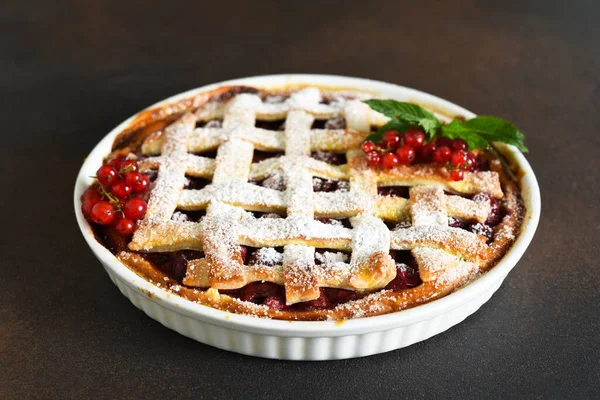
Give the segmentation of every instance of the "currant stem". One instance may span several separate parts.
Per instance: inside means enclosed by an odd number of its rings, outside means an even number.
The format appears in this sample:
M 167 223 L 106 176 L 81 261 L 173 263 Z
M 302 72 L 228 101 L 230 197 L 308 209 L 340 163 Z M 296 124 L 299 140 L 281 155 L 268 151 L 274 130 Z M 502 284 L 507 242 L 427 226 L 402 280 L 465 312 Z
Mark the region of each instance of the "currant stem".
M 107 191 L 105 187 L 99 181 L 98 183 L 100 188 L 103 196 L 105 196 L 114 207 L 115 207 L 116 211 L 121 211 L 120 203 L 119 201 L 114 195 Z

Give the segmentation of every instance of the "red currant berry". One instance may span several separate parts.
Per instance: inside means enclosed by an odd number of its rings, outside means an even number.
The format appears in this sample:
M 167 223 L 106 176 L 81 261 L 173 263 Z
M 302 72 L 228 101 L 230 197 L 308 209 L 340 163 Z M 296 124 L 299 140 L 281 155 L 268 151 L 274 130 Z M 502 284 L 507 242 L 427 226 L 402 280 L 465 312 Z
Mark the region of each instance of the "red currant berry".
M 451 157 L 451 153 L 450 149 L 446 146 L 440 146 L 442 147 L 437 147 L 433 153 L 432 160 L 436 163 L 445 163 L 449 161 Z
M 456 167 L 460 167 L 467 163 L 467 155 L 465 151 L 460 150 L 458 151 L 454 151 L 451 155 L 451 161 L 452 165 Z
M 436 143 L 437 147 L 440 147 L 445 146 L 449 148 L 451 147 L 452 141 L 450 138 L 441 136 L 437 138 Z
M 406 165 L 412 164 L 414 162 L 416 154 L 415 150 L 410 146 L 406 144 L 405 144 L 401 146 L 396 150 L 396 154 L 398 158 L 399 164 Z
M 135 221 L 142 219 L 145 214 L 147 207 L 147 205 L 145 201 L 137 197 L 133 197 L 127 200 L 122 208 L 124 214 L 126 218 Z
M 386 168 L 389 169 L 399 164 L 399 162 L 398 158 L 395 153 L 391 152 L 393 153 L 387 153 L 383 156 L 381 160 L 381 164 Z
M 147 175 L 143 174 L 141 174 L 141 179 L 139 183 L 133 186 L 133 191 L 137 193 L 142 193 L 146 191 L 149 187 L 150 185 L 150 181 Z
M 463 179 L 464 175 L 464 170 L 460 169 L 455 169 L 450 171 L 450 178 L 455 181 L 459 181 Z
M 121 167 L 121 171 L 125 173 L 130 172 L 137 172 L 138 170 L 138 165 L 136 161 L 134 160 L 127 160 L 125 161 L 124 161 Z
M 115 211 L 114 213 L 113 211 L 114 218 L 112 222 L 112 225 L 115 226 L 120 220 L 124 218 L 123 212 L 121 211 Z M 122 202 L 120 205 L 120 206 L 122 210 L 123 205 Z
M 473 170 L 475 167 L 477 161 L 477 157 L 471 152 L 468 152 L 467 155 L 466 166 L 467 170 Z
M 389 130 L 384 133 L 383 138 L 383 142 L 385 147 L 391 149 L 395 149 L 400 144 L 401 140 L 401 136 L 398 132 L 398 131 L 393 130 Z
M 366 141 L 362 143 L 361 147 L 362 149 L 365 153 L 369 153 L 375 150 L 375 144 L 371 141 Z
M 85 200 L 84 200 L 81 207 L 82 211 L 82 212 L 86 218 L 91 218 L 92 214 L 92 209 L 98 202 L 98 200 L 97 200 L 89 198 Z
M 137 185 L 142 181 L 142 176 L 143 175 L 138 172 L 129 172 L 125 174 L 124 179 L 127 184 L 133 188 Z
M 367 162 L 370 167 L 377 167 L 381 165 L 381 158 L 380 154 L 374 151 L 367 154 Z
M 101 225 L 108 225 L 113 221 L 115 217 L 114 206 L 110 202 L 106 201 L 101 201 L 92 206 L 91 214 L 93 221 Z
M 116 158 L 112 160 L 107 164 L 109 165 L 116 169 L 118 172 L 122 168 L 123 164 L 125 161 L 123 158 Z
M 434 141 L 430 141 L 430 142 L 426 144 L 422 147 L 420 151 L 420 155 L 421 159 L 425 162 L 430 162 L 432 159 L 433 154 L 436 149 L 436 145 Z
M 108 186 L 112 185 L 117 178 L 117 170 L 113 167 L 109 165 L 103 165 L 98 169 L 96 174 L 99 182 L 104 186 Z
M 95 200 L 95 202 L 102 200 L 102 196 L 95 186 L 91 186 L 93 187 L 90 187 L 82 194 L 81 199 L 83 201 L 90 199 Z
M 126 218 L 121 218 L 115 225 L 115 229 L 120 236 L 129 236 L 134 233 L 133 232 L 135 228 L 135 227 L 134 223 L 130 220 Z
M 425 136 L 423 132 L 419 129 L 413 128 L 404 133 L 404 144 L 409 146 L 416 150 L 420 149 L 423 145 L 425 141 Z
M 114 195 L 119 198 L 125 198 L 129 195 L 130 195 L 132 191 L 132 187 L 122 180 L 118 180 L 112 187 L 111 190 Z
M 457 138 L 452 140 L 450 147 L 453 152 L 462 151 L 466 151 L 467 149 L 467 144 L 463 139 Z

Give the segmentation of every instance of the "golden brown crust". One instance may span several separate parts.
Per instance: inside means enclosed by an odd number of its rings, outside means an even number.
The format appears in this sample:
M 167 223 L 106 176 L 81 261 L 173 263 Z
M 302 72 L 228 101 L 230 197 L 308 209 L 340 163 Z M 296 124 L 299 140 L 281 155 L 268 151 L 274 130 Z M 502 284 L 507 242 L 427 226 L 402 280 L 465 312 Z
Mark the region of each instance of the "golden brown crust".
M 249 302 L 241 301 L 212 289 L 206 290 L 199 290 L 183 286 L 154 266 L 138 254 L 127 252 L 117 253 L 117 258 L 144 279 L 156 285 L 160 288 L 176 294 L 190 301 L 224 311 L 235 313 L 252 315 L 281 320 L 311 321 L 324 320 L 341 320 L 362 317 L 374 316 L 402 310 L 420 305 L 444 296 L 466 282 L 468 277 L 461 277 L 455 280 L 439 284 L 432 282 L 427 282 L 415 288 L 396 291 L 382 291 L 348 303 L 342 304 L 332 309 L 322 309 L 306 311 L 284 311 L 276 310 Z

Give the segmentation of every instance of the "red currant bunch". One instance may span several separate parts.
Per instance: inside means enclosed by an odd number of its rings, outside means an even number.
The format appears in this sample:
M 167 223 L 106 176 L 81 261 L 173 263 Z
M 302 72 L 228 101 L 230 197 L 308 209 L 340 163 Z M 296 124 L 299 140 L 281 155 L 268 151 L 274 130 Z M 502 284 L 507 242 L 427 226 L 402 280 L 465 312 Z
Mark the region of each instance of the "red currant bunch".
M 416 161 L 417 151 L 422 147 L 425 141 L 425 136 L 423 132 L 415 127 L 402 134 L 395 130 L 389 130 L 384 133 L 381 143 L 374 143 L 368 140 L 362 144 L 362 149 L 367 155 L 367 163 L 372 167 L 382 167 L 389 169 L 398 165 L 409 165 Z
M 88 219 L 100 225 L 112 225 L 120 236 L 130 236 L 135 228 L 135 221 L 143 219 L 148 205 L 144 199 L 150 185 L 149 177 L 139 172 L 139 166 L 135 160 L 126 160 L 122 158 L 116 158 L 101 166 L 96 172 L 97 184 L 90 186 L 81 197 L 83 214 Z
M 444 164 L 449 170 L 451 179 L 458 181 L 463 179 L 465 171 L 471 171 L 475 169 L 477 164 L 477 158 L 473 153 L 468 151 L 467 143 L 460 138 L 454 139 L 442 137 L 426 142 L 425 134 L 419 128 L 412 128 L 402 134 L 394 130 L 385 131 L 381 142 L 375 143 L 371 141 L 364 141 L 361 147 L 365 153 L 368 165 L 373 168 L 382 167 L 388 169 L 400 165 L 408 165 L 418 162 Z
M 467 143 L 462 139 L 458 138 L 454 139 L 450 139 L 446 137 L 438 137 L 437 140 L 431 142 L 426 145 L 427 149 L 420 155 L 425 160 L 440 164 L 444 164 L 449 170 L 450 178 L 455 181 L 463 180 L 465 171 L 471 171 L 475 169 L 477 158 L 472 152 L 468 151 Z

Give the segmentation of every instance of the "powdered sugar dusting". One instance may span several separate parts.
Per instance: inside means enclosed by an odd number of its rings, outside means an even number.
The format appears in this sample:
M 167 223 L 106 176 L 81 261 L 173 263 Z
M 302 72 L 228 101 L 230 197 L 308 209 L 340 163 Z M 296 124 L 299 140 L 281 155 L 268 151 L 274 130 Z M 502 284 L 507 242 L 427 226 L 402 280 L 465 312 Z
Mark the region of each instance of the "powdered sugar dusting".
M 447 219 L 445 197 L 442 189 L 438 187 L 431 187 L 415 186 L 410 189 L 411 209 L 413 225 L 420 226 L 426 225 L 443 226 L 447 225 Z
M 283 263 L 283 254 L 278 252 L 273 248 L 261 248 L 254 253 L 259 263 L 270 265 L 275 265 Z
M 348 254 L 341 252 L 330 252 L 326 251 L 322 253 L 316 253 L 315 256 L 316 260 L 323 264 L 332 264 L 341 262 L 342 263 L 346 263 L 350 260 Z
M 395 172 L 366 170 L 361 151 L 347 151 L 348 165 L 334 165 L 311 158 L 311 151 L 331 148 L 344 151 L 356 147 L 372 125 L 380 125 L 386 118 L 368 108 L 364 103 L 339 96 L 328 104 L 323 104 L 319 89 L 307 88 L 294 93 L 289 97 L 263 101 L 254 94 L 239 94 L 227 103 L 208 103 L 196 112 L 195 118 L 187 115 L 154 137 L 148 148 L 155 152 L 157 144 L 161 143 L 160 156 L 146 159 L 143 164 L 148 168 L 160 168 L 146 218 L 135 233 L 132 247 L 151 251 L 162 250 L 171 245 L 205 250 L 206 257 L 189 265 L 188 270 L 206 277 L 204 283 L 216 288 L 238 288 L 248 283 L 249 277 L 285 283 L 288 304 L 319 298 L 319 286 L 375 290 L 382 282 L 370 283 L 363 275 L 366 268 L 389 278 L 381 269 L 392 263 L 388 255 L 390 248 L 412 250 L 424 281 L 444 285 L 461 280 L 478 269 L 477 263 L 486 256 L 487 246 L 476 234 L 447 226 L 448 215 L 483 222 L 489 212 L 489 203 L 444 195 L 442 187 L 448 187 L 462 193 L 485 192 L 502 197 L 498 174 L 494 171 L 467 173 L 463 182 L 442 184 L 430 178 L 445 179 L 438 172 L 408 167 Z M 412 225 L 401 226 L 391 233 L 379 217 L 376 181 L 383 180 L 388 184 L 404 183 L 408 185 L 423 184 L 427 187 L 412 187 L 410 200 L 399 205 L 411 213 Z M 336 192 L 313 192 L 313 177 L 340 180 Z M 199 190 L 183 190 L 187 172 L 188 176 L 212 178 L 212 183 Z M 256 118 L 274 121 L 287 117 L 284 132 L 255 127 Z M 266 151 L 286 150 L 284 156 L 252 164 L 252 156 L 255 149 Z M 240 245 L 259 247 L 253 254 L 259 265 L 243 265 Z M 314 219 L 314 215 L 331 218 L 351 218 L 352 230 L 338 223 L 325 224 Z M 206 209 L 206 216 L 194 223 L 183 213 L 176 211 L 176 207 L 185 210 Z M 374 301 L 366 311 L 357 306 L 354 315 L 375 313 L 384 306 Z M 324 130 L 310 129 L 315 119 L 329 118 Z M 189 154 L 218 148 L 216 159 Z M 513 233 L 510 227 L 499 226 L 495 236 L 508 238 Z M 258 218 L 245 210 L 279 213 Z M 329 251 L 315 253 L 315 247 L 338 249 L 352 253 Z M 196 118 L 210 122 L 201 128 L 194 128 Z M 370 296 L 384 301 L 387 295 L 384 291 Z M 261 186 L 248 183 L 248 178 L 261 180 Z M 273 248 L 284 246 L 283 255 Z M 356 307 L 351 301 L 342 307 Z M 384 257 L 374 262 L 373 255 Z
M 392 232 L 392 248 L 398 250 L 410 250 L 416 247 L 423 246 L 434 248 L 438 248 L 457 253 L 462 255 L 470 260 L 474 261 L 485 257 L 487 253 L 487 247 L 484 242 L 479 236 L 467 231 L 457 228 L 438 226 L 412 226 L 405 229 L 399 229 Z
M 178 200 L 185 182 L 185 172 L 188 160 L 187 153 L 187 139 L 194 126 L 195 120 L 192 114 L 186 114 L 179 120 L 167 128 L 165 132 L 162 150 L 163 155 L 160 159 L 160 167 L 154 190 L 151 193 L 147 208 L 146 219 L 153 222 L 165 221 L 170 219 L 177 205 Z
M 350 219 L 353 226 L 352 255 L 351 261 L 352 265 L 359 265 L 368 262 L 369 258 L 373 253 L 378 252 L 388 253 L 390 246 L 390 233 L 384 223 L 379 218 L 366 214 L 360 214 Z
M 479 222 L 485 222 L 490 211 L 491 207 L 489 201 L 474 201 L 458 196 L 449 195 L 451 196 L 446 196 L 446 205 L 448 210 L 448 214 L 452 216 L 467 220 L 475 220 Z

